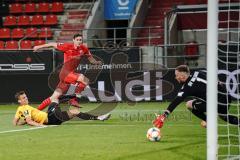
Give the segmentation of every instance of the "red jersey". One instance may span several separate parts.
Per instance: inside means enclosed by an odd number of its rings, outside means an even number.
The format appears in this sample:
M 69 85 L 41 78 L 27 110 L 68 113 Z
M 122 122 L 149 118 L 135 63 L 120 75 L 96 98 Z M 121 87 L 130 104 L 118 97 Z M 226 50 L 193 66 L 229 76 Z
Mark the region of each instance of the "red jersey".
M 77 68 L 80 62 L 80 59 L 84 56 L 89 57 L 93 56 L 92 55 L 89 51 L 88 47 L 86 45 L 82 44 L 76 48 L 74 48 L 74 44 L 72 43 L 60 43 L 57 45 L 57 49 L 64 52 L 64 65 L 62 69 L 72 72 Z

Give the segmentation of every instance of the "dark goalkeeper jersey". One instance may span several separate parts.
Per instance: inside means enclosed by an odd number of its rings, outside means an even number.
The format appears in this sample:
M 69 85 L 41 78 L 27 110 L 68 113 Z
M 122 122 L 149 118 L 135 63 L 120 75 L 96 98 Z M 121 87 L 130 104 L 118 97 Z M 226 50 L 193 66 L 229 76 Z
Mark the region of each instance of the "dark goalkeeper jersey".
M 206 101 L 206 87 L 207 83 L 206 78 L 206 74 L 198 71 L 196 71 L 192 74 L 191 74 L 187 80 L 183 85 L 179 91 L 177 95 L 170 105 L 168 106 L 167 111 L 168 109 L 171 113 L 181 102 L 183 102 L 185 98 L 190 97 L 195 97 L 202 100 Z

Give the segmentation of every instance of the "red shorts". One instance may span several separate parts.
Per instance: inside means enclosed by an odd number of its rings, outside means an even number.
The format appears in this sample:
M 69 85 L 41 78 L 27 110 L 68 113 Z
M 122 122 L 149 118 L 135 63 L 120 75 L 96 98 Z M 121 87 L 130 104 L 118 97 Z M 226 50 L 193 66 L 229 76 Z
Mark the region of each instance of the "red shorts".
M 72 72 L 71 72 L 65 77 L 64 77 L 63 81 L 67 83 L 74 84 L 76 83 L 78 78 L 80 75 L 80 74 Z

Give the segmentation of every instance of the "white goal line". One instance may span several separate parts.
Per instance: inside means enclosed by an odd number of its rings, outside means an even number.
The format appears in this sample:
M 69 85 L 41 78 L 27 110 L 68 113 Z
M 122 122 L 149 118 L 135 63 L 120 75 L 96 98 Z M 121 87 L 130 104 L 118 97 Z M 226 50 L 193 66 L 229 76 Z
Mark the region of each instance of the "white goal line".
M 47 125 L 49 126 L 37 127 L 23 129 L 9 130 L 4 131 L 0 131 L 0 134 L 6 133 L 17 132 L 25 131 L 34 130 L 45 128 L 50 127 L 54 127 L 58 125 Z

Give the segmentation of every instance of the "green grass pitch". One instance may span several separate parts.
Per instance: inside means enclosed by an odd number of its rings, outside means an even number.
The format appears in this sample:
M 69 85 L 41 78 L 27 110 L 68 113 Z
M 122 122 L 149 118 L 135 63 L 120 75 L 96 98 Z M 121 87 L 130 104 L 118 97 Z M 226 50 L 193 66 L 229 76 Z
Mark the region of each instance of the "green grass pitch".
M 7 160 L 29 159 L 42 160 L 48 159 L 55 160 L 143 160 L 154 159 L 173 160 L 177 159 L 190 160 L 206 160 L 206 129 L 200 127 L 200 121 L 194 117 L 187 111 L 183 105 L 179 106 L 176 110 L 166 122 L 163 128 L 161 129 L 162 137 L 160 142 L 151 142 L 146 139 L 146 133 L 148 128 L 152 127 L 152 122 L 155 112 L 159 112 L 165 108 L 168 103 L 162 103 L 152 102 L 148 103 L 144 102 L 131 105 L 124 103 L 119 103 L 115 109 L 111 111 L 112 115 L 111 119 L 107 121 L 70 121 L 56 127 L 51 127 L 29 130 L 27 129 L 36 127 L 24 126 L 20 126 L 16 127 L 12 125 L 12 121 L 17 105 L 1 105 L 0 110 L 0 160 Z M 97 107 L 99 103 L 85 103 L 83 110 L 87 111 Z

